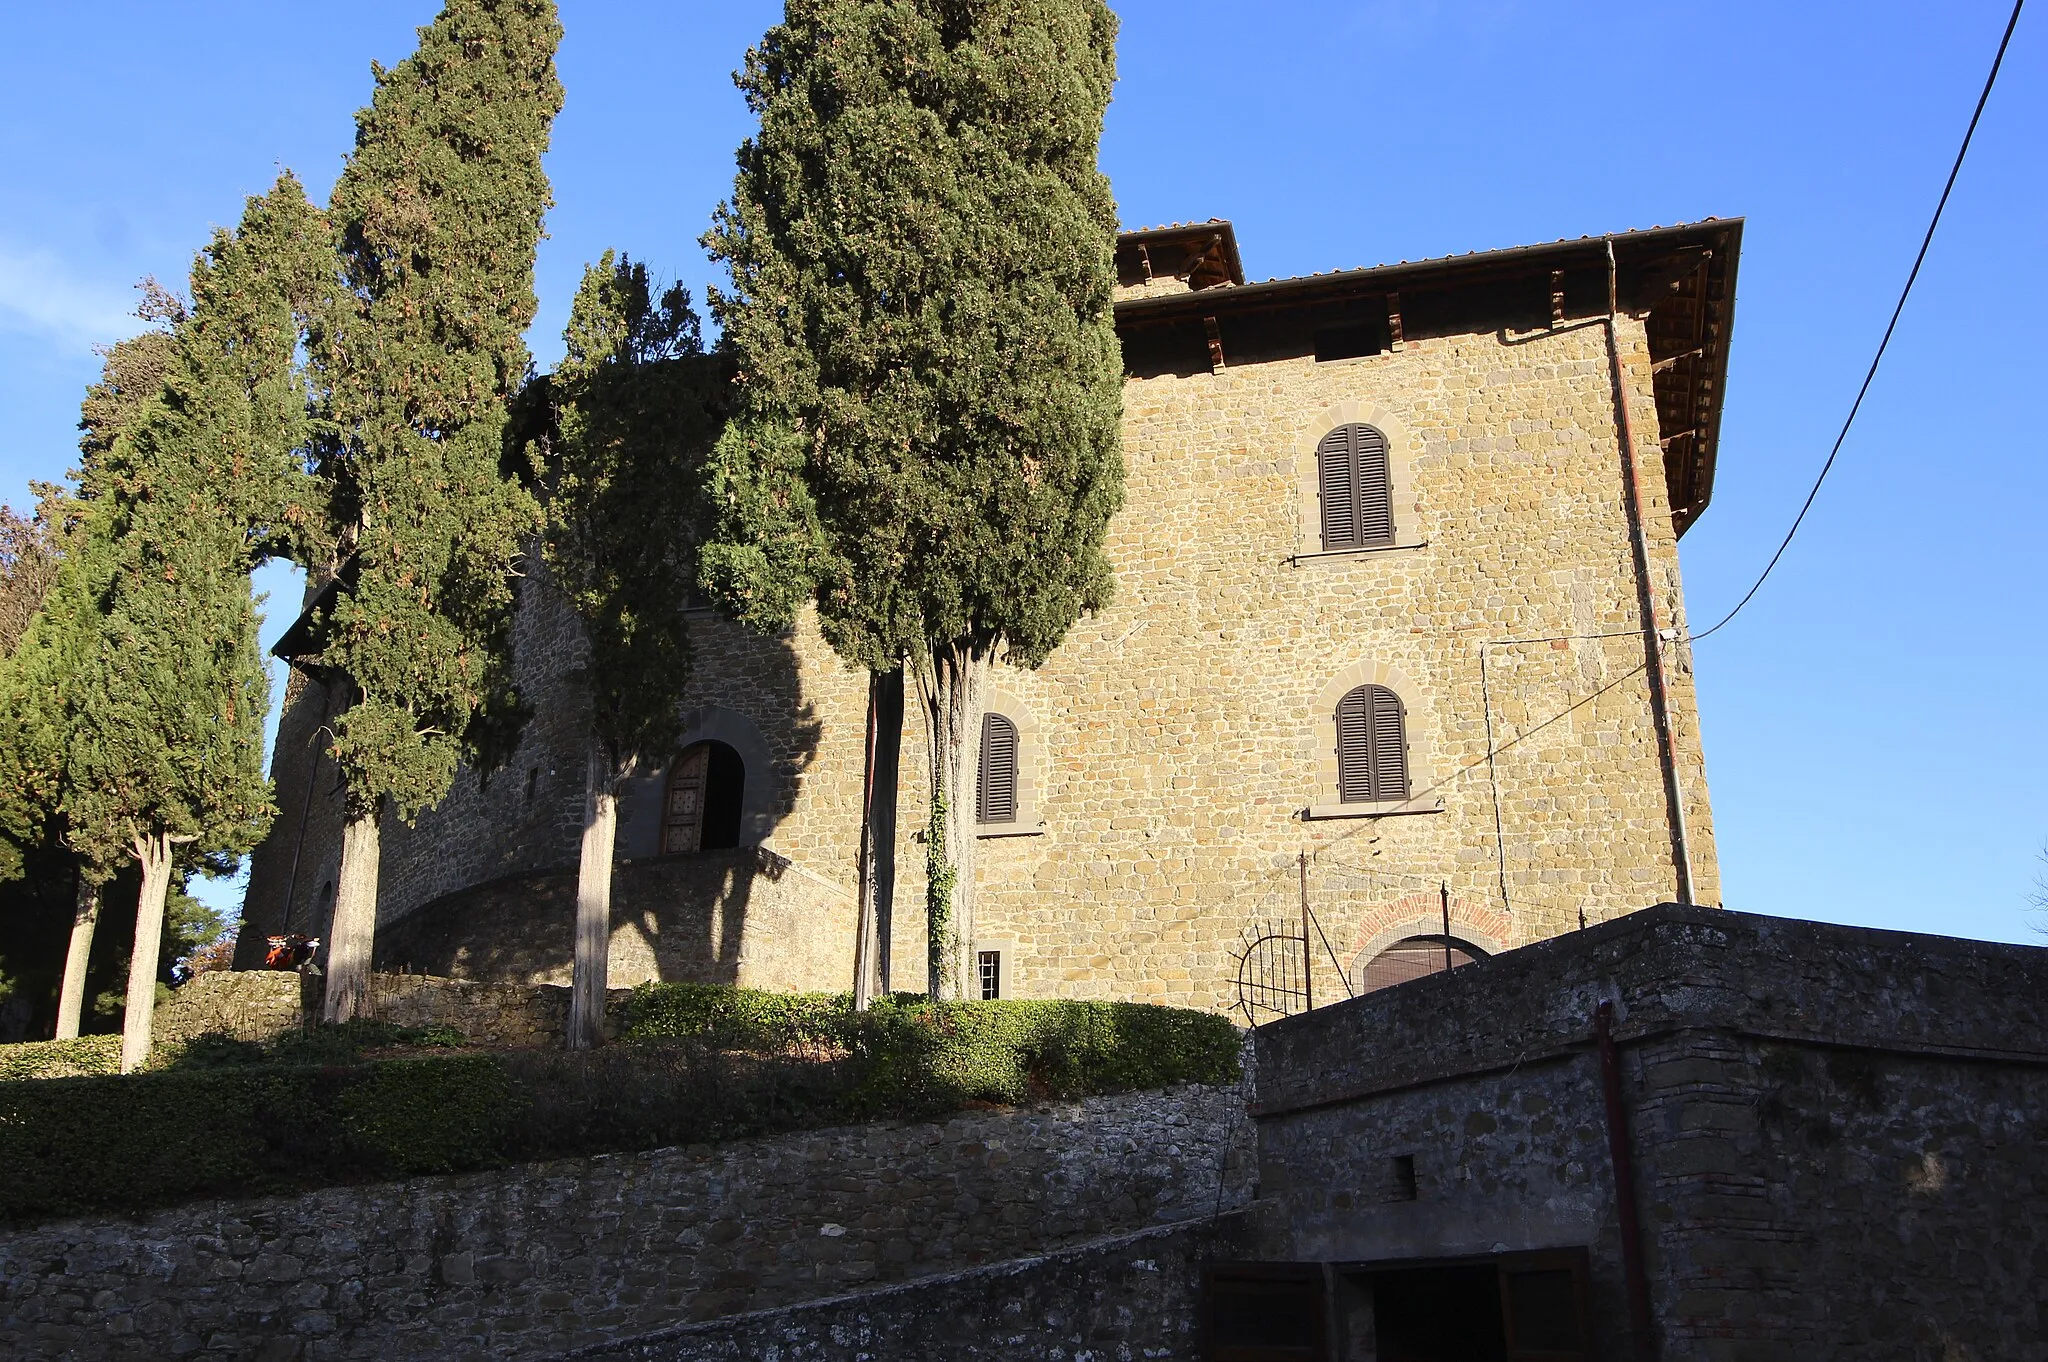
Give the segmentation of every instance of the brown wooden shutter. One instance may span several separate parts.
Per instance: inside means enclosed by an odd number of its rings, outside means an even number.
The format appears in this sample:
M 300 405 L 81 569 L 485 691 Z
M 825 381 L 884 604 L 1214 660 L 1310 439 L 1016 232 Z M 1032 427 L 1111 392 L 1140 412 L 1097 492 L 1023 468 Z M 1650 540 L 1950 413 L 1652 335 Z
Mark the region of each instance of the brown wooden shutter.
M 1391 690 L 1375 686 L 1372 707 L 1373 750 L 1372 755 L 1372 776 L 1375 800 L 1406 800 L 1410 794 L 1405 754 L 1404 717 L 1399 699 Z
M 1323 438 L 1318 449 L 1318 458 L 1322 514 L 1322 548 L 1327 551 L 1356 547 L 1357 509 L 1355 491 L 1355 464 L 1352 454 L 1349 425 L 1331 432 Z
M 1371 721 L 1369 695 L 1370 687 L 1359 687 L 1344 696 L 1337 710 L 1337 725 L 1340 783 L 1340 799 L 1344 802 L 1372 801 L 1371 784 Z
M 1405 748 L 1404 713 L 1398 696 L 1383 686 L 1365 685 L 1348 692 L 1339 703 L 1336 716 L 1340 798 L 1341 802 L 1378 802 L 1406 800 L 1409 796 Z
M 1358 542 L 1360 547 L 1390 545 L 1394 542 L 1388 445 L 1382 432 L 1370 426 L 1356 425 L 1351 427 L 1358 510 Z
M 1366 424 L 1347 424 L 1328 433 L 1318 445 L 1318 471 L 1322 510 L 1322 548 L 1327 551 L 1389 545 L 1394 542 L 1389 453 L 1385 434 Z
M 1013 823 L 1017 818 L 1018 736 L 1015 724 L 1007 717 L 997 714 L 985 714 L 982 728 L 977 795 L 978 822 L 985 824 Z

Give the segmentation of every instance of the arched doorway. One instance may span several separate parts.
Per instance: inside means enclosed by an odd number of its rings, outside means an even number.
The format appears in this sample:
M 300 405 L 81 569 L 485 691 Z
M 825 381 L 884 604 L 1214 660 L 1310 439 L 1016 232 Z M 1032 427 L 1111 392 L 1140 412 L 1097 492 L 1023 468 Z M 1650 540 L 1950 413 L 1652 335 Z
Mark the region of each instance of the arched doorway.
M 1359 993 L 1371 992 L 1430 974 L 1443 972 L 1485 958 L 1486 952 L 1466 942 L 1439 934 L 1410 936 L 1394 943 L 1369 960 L 1361 960 L 1354 965 L 1355 985 Z
M 745 766 L 737 751 L 723 742 L 703 741 L 686 748 L 670 766 L 663 806 L 662 854 L 682 854 L 734 848 L 739 845 L 745 789 Z

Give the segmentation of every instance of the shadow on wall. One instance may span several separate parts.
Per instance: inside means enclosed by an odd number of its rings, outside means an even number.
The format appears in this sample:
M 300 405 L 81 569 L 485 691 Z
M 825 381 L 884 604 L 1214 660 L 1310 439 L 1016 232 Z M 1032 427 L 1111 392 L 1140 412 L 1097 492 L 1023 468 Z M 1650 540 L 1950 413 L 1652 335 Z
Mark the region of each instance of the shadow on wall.
M 628 985 L 648 980 L 738 983 L 749 921 L 760 899 L 789 877 L 790 862 L 760 847 L 792 809 L 800 776 L 814 761 L 823 728 L 812 706 L 802 700 L 793 655 L 782 640 L 750 640 L 754 662 L 773 652 L 774 668 L 748 668 L 747 685 L 763 712 L 787 716 L 770 737 L 746 714 L 709 704 L 689 712 L 676 754 L 627 782 L 621 792 L 610 955 L 611 984 Z M 448 894 L 378 931 L 374 969 L 466 979 L 569 984 L 572 970 L 576 869 L 510 876 Z M 723 621 L 706 621 L 710 630 L 736 629 Z
M 742 930 L 749 908 L 787 874 L 787 863 L 756 848 L 731 848 L 619 866 L 615 871 L 611 962 L 613 987 L 648 980 L 737 983 Z M 509 877 L 445 896 L 379 933 L 374 968 L 383 973 L 411 972 L 465 980 L 567 985 L 571 981 L 576 872 L 572 869 Z

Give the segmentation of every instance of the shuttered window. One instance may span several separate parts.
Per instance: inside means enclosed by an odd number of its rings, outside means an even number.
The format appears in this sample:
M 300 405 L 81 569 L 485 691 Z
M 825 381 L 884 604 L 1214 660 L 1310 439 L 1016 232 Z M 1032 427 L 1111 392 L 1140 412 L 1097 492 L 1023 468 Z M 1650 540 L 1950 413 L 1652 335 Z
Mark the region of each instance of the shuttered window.
M 1340 700 L 1336 717 L 1340 794 L 1342 802 L 1374 802 L 1406 800 L 1409 796 L 1404 713 L 1400 700 L 1391 690 L 1375 684 L 1355 688 Z
M 1385 435 L 1373 426 L 1353 423 L 1336 428 L 1323 438 L 1317 450 L 1322 520 L 1322 548 L 1327 551 L 1392 545 L 1394 539 L 1388 447 Z
M 1018 731 L 1014 722 L 1005 716 L 991 713 L 984 716 L 981 737 L 977 799 L 977 822 L 984 824 L 1014 823 L 1017 818 L 1018 767 Z

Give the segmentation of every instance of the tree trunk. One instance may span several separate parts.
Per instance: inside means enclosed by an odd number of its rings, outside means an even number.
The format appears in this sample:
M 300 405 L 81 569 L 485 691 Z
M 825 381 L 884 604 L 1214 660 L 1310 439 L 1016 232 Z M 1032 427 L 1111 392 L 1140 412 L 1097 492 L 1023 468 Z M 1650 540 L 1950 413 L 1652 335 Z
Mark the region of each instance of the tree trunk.
M 345 826 L 335 905 L 328 933 L 323 1021 L 340 1024 L 369 1013 L 369 973 L 373 954 L 381 841 L 378 812 L 351 817 Z
M 69 1039 L 78 1037 L 86 982 L 86 975 L 100 907 L 100 886 L 81 871 L 77 884 L 74 917 L 60 993 L 60 1002 L 56 1033 L 56 1039 Z
M 585 818 L 581 841 L 577 894 L 572 989 L 567 1040 L 570 1049 L 594 1049 L 602 1044 L 607 992 L 613 870 L 617 820 L 617 766 L 608 757 L 601 742 L 592 740 L 587 762 Z
M 867 731 L 854 990 L 855 1010 L 866 1010 L 877 993 L 887 994 L 891 987 L 890 955 L 895 875 L 895 846 L 902 724 L 904 715 L 903 673 L 900 668 L 889 672 L 871 672 Z
M 927 833 L 929 952 L 929 990 L 933 1001 L 966 999 L 973 974 L 977 780 L 980 739 L 993 646 L 973 640 L 957 640 L 934 648 L 921 684 L 928 722 L 933 816 Z
M 172 841 L 166 834 L 138 838 L 133 847 L 142 872 L 135 935 L 131 958 L 124 1012 L 120 1069 L 123 1074 L 135 1071 L 147 1061 L 151 1049 L 153 1014 L 165 910 L 172 869 Z

